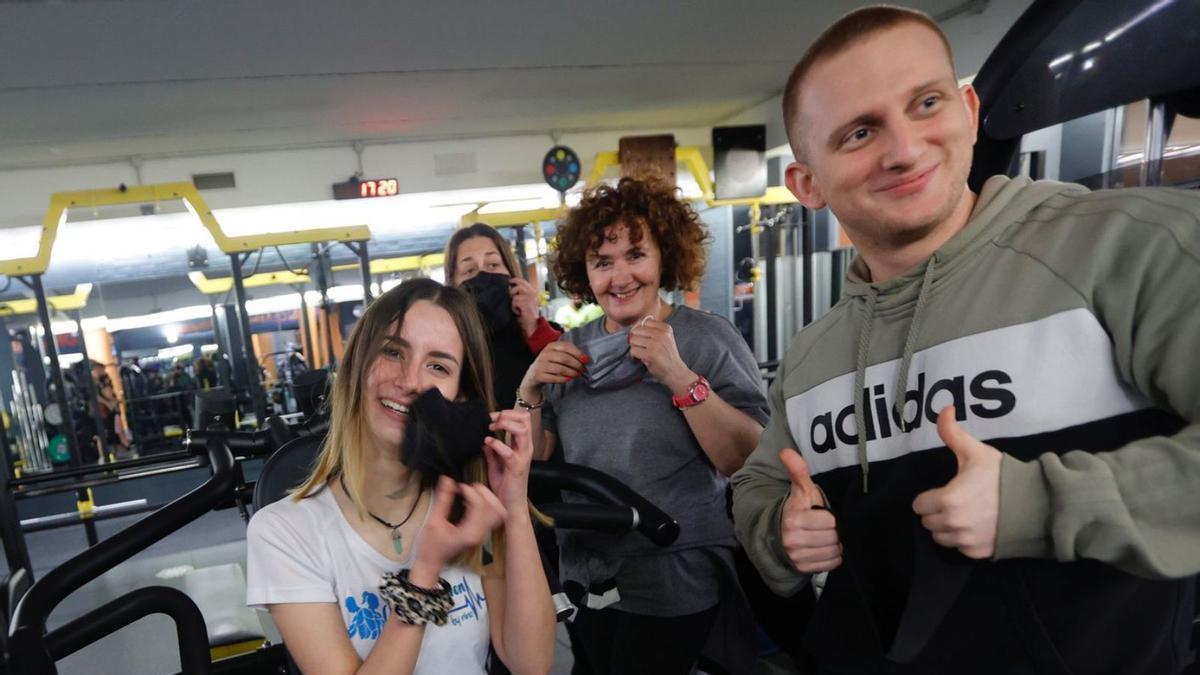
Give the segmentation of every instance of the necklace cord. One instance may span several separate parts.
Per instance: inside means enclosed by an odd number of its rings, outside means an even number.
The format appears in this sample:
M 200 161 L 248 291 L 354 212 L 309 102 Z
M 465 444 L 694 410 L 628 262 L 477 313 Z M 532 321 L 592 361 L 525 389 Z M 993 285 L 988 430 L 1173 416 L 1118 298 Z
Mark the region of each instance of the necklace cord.
M 418 503 L 423 490 L 420 490 L 415 498 L 408 514 L 397 524 L 392 524 L 368 510 L 367 514 L 376 521 L 382 525 L 390 529 L 394 535 L 396 530 L 401 527 L 409 521 L 415 512 Z M 340 474 L 338 479 L 343 490 L 348 497 L 350 496 L 344 478 L 344 474 Z

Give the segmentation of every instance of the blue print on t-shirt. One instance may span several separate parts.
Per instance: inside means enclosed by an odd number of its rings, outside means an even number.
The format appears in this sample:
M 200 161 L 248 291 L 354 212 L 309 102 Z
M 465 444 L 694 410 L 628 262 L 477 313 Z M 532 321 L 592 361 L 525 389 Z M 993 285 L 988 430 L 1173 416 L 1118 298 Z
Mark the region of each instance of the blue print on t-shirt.
M 466 578 L 462 576 L 461 581 L 452 585 L 452 598 L 456 605 L 450 611 L 450 622 L 456 626 L 469 619 L 478 621 L 486 600 L 485 596 L 472 590 Z
M 379 597 L 371 592 L 365 590 L 362 594 L 362 606 L 360 607 L 353 596 L 347 596 L 344 603 L 352 618 L 347 631 L 350 638 L 358 637 L 362 639 L 374 640 L 378 638 L 386 619 L 387 606 L 382 606 Z

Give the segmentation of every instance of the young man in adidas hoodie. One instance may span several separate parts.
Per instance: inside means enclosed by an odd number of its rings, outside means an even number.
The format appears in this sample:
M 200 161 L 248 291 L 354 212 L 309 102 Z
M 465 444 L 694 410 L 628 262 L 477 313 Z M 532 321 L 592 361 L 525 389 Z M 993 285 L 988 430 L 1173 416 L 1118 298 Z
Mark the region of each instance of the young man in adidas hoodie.
M 1200 194 L 1165 188 L 1093 192 L 1074 185 L 993 177 L 977 195 L 966 184 L 978 122 L 978 100 L 970 85 L 958 86 L 947 42 L 932 20 L 913 11 L 876 7 L 850 13 L 820 36 L 793 72 L 784 94 L 784 118 L 797 161 L 787 169 L 787 185 L 807 208 L 830 207 L 859 251 L 841 302 L 794 338 L 771 392 L 771 419 L 754 454 L 733 479 L 736 534 L 765 581 L 781 596 L 806 591 L 813 578 L 823 579 L 823 591 L 808 625 L 797 624 L 796 637 L 825 673 L 1175 673 L 1189 663 L 1194 580 L 1200 558 Z

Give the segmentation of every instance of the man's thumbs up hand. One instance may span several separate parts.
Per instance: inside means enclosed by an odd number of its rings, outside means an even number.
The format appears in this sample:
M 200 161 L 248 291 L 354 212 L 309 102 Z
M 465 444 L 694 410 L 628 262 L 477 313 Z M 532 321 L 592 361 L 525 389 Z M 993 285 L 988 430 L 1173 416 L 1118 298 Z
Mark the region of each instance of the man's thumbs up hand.
M 807 465 L 799 453 L 793 449 L 787 448 L 780 451 L 780 458 L 791 479 L 790 493 L 784 504 L 781 525 L 783 546 L 793 564 L 800 573 L 809 574 L 831 571 L 841 564 L 842 547 L 837 533 L 835 517 L 827 509 L 823 495 L 810 477 Z
M 942 546 L 959 549 L 966 557 L 985 559 L 994 556 L 998 522 L 1000 470 L 1002 455 L 998 450 L 972 437 L 956 420 L 954 406 L 947 406 L 938 416 L 938 434 L 957 458 L 958 474 L 943 487 L 926 491 L 917 496 L 913 503 L 913 511 L 921 517 L 923 526 L 930 531 L 935 541 Z
M 798 452 L 791 448 L 780 451 L 780 459 L 787 471 L 791 480 L 791 494 L 789 499 L 794 499 L 807 508 L 816 507 L 825 507 L 824 499 L 819 489 L 811 479 L 806 462 Z

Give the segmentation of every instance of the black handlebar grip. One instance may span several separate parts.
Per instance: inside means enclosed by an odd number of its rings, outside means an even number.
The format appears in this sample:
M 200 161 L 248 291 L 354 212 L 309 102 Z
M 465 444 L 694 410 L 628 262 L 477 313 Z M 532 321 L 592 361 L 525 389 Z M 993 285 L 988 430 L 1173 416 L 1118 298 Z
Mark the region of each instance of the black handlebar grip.
M 620 534 L 628 532 L 634 528 L 637 521 L 637 514 L 631 507 L 623 506 L 574 503 L 546 503 L 537 506 L 540 512 L 553 519 L 555 529 L 585 529 Z
M 585 495 L 605 505 L 631 507 L 637 513 L 634 528 L 659 546 L 666 547 L 675 542 L 680 532 L 678 523 L 672 518 L 648 500 L 612 476 L 595 469 L 576 464 L 535 461 L 531 464 L 530 483 L 553 489 L 565 489 Z

